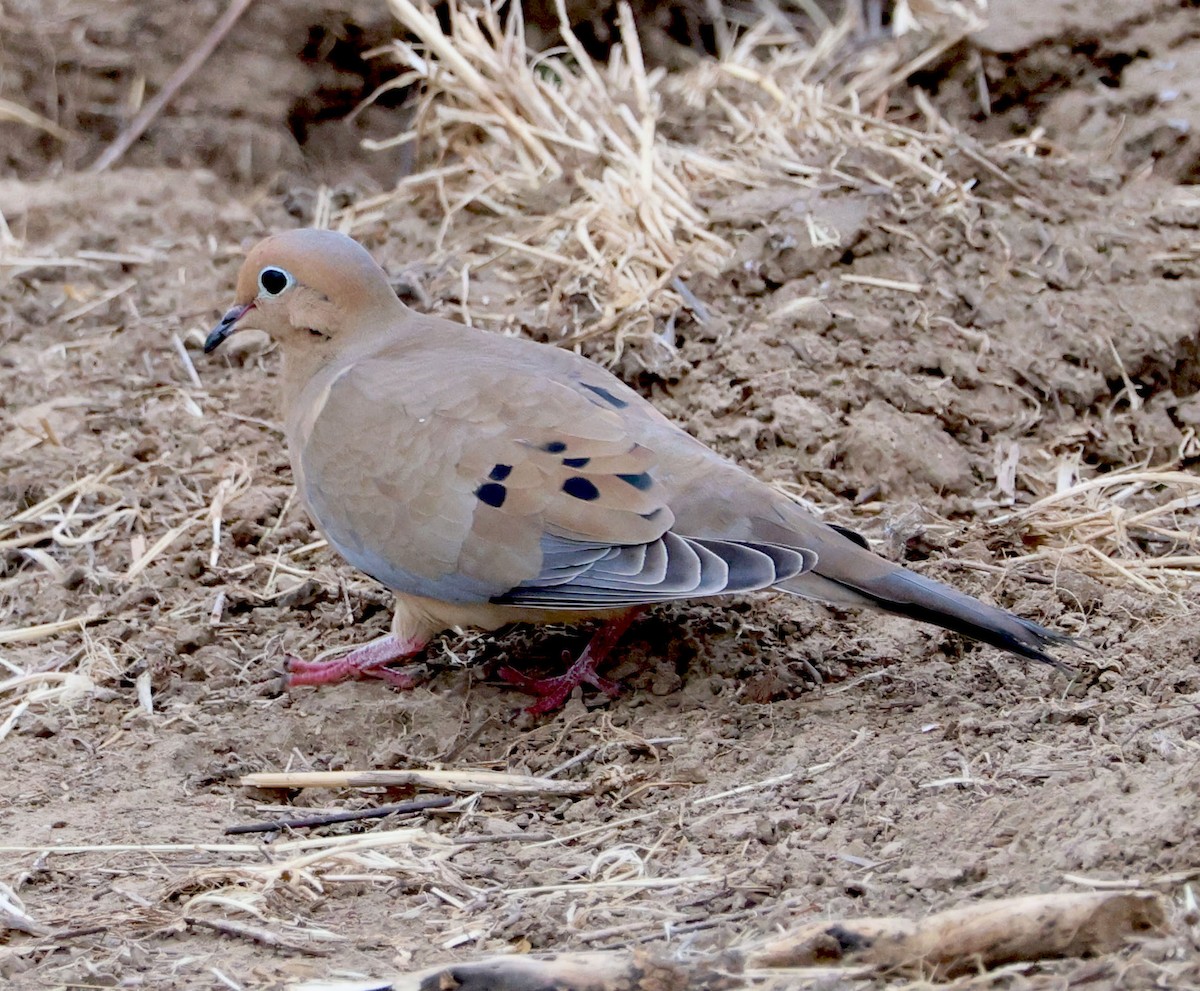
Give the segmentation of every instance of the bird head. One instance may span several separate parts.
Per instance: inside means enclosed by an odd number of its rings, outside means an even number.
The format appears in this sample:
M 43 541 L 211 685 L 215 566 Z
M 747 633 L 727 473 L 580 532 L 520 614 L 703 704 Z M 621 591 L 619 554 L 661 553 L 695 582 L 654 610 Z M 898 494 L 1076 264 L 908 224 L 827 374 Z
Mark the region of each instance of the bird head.
M 384 273 L 364 247 L 345 235 L 327 230 L 299 229 L 268 237 L 251 250 L 239 271 L 235 303 L 212 330 L 204 343 L 204 353 L 212 353 L 233 333 L 246 329 L 261 329 L 277 342 L 286 354 L 328 350 L 346 341 L 341 340 L 363 327 L 386 326 L 386 320 L 369 320 L 373 313 L 385 318 L 391 308 L 402 307 Z

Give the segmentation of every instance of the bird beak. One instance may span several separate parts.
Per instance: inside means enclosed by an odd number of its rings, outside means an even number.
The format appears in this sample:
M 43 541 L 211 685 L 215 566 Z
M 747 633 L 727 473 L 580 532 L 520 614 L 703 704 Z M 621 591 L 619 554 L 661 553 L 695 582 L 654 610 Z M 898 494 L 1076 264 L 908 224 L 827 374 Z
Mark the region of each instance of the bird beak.
M 252 303 L 235 305 L 227 311 L 219 323 L 212 330 L 205 341 L 203 349 L 205 354 L 210 354 L 216 349 L 232 334 L 237 330 L 237 322 L 255 305 Z

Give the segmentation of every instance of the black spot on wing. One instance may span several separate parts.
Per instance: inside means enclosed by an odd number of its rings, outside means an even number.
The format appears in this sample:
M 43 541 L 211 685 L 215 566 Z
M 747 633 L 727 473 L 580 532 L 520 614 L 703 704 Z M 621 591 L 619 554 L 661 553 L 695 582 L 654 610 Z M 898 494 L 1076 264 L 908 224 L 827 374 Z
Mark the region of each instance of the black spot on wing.
M 829 526 L 836 531 L 865 549 L 871 550 L 870 545 L 865 537 L 853 530 L 836 524 L 829 524 Z
M 566 443 L 559 441 L 553 441 L 543 444 L 541 449 L 548 453 L 555 454 L 563 452 L 567 449 Z
M 500 508 L 505 501 L 507 494 L 506 486 L 490 482 L 480 486 L 475 492 L 480 501 L 494 508 Z
M 629 403 L 617 397 L 607 389 L 603 387 L 590 384 L 585 382 L 581 382 L 582 387 L 590 391 L 603 400 L 615 408 L 622 409 L 627 407 Z
M 638 474 L 618 474 L 617 477 L 624 482 L 641 491 L 647 491 L 652 487 L 653 481 L 651 477 L 648 473 L 643 472 Z
M 576 469 L 586 467 L 591 459 L 588 457 L 581 457 L 577 458 L 564 458 L 562 462 L 564 466 Z
M 512 470 L 512 465 L 498 463 L 493 467 L 488 476 L 492 481 L 501 482 L 508 477 Z
M 581 476 L 571 476 L 562 485 L 562 491 L 575 498 L 585 501 L 593 501 L 599 498 L 599 489 L 589 480 Z

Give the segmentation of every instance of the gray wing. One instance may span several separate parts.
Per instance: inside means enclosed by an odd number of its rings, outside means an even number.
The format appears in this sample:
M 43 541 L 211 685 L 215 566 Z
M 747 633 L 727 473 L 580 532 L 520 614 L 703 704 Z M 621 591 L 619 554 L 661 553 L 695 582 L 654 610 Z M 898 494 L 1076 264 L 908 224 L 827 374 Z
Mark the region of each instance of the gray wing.
M 807 550 L 766 543 L 691 538 L 668 531 L 656 540 L 642 544 L 619 546 L 548 535 L 542 540 L 543 562 L 541 573 L 491 600 L 499 604 L 581 610 L 615 608 L 764 589 L 810 571 L 816 563 L 816 556 Z

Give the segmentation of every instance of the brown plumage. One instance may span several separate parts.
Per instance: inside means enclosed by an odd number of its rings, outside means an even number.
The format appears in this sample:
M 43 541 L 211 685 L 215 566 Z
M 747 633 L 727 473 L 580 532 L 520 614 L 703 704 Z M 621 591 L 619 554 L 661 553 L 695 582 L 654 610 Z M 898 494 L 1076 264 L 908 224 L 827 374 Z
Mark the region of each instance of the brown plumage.
M 840 604 L 870 605 L 946 627 L 1028 658 L 1053 662 L 1046 649 L 1068 638 L 908 571 L 873 554 L 857 536 L 827 525 L 678 428 L 607 371 L 571 352 L 418 314 L 398 301 L 381 270 L 361 245 L 333 231 L 297 230 L 266 239 L 251 251 L 239 273 L 236 304 L 207 338 L 206 353 L 240 328 L 259 327 L 277 342 L 283 357 L 282 390 L 286 437 L 299 491 L 323 534 L 344 557 L 397 593 L 392 637 L 323 664 L 292 661 L 292 683 L 318 683 L 366 673 L 408 683 L 387 664 L 415 654 L 432 635 L 453 625 L 492 629 L 509 622 L 621 617 L 622 629 L 632 611 L 656 602 L 769 588 Z M 552 708 L 580 680 L 599 685 L 591 658 L 554 684 L 526 684 L 553 696 L 539 708 Z

